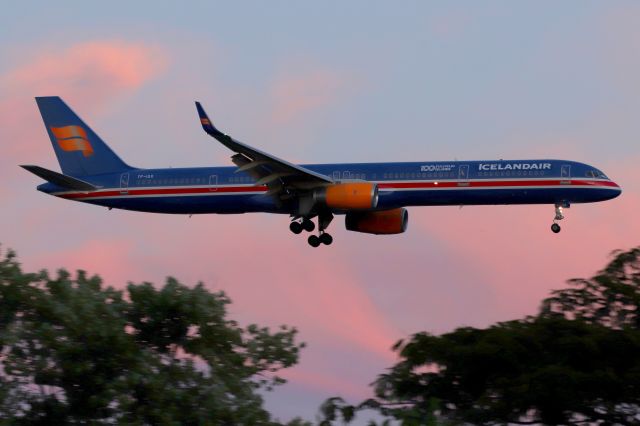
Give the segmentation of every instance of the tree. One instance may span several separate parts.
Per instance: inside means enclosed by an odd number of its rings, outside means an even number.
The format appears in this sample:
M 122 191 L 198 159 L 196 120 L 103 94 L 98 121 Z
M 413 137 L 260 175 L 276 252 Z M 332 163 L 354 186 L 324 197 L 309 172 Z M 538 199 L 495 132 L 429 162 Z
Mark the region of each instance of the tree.
M 626 252 L 618 251 L 613 253 L 614 257 L 607 267 L 589 279 L 572 279 L 567 282 L 573 287 L 554 291 L 551 297 L 542 302 L 541 316 L 552 317 L 560 316 L 571 319 L 579 319 L 586 322 L 600 324 L 604 326 L 616 329 L 630 327 L 640 330 L 640 246 Z
M 434 412 L 446 418 L 478 424 L 532 423 L 555 424 L 576 424 L 599 421 L 630 423 L 640 409 L 640 334 L 633 330 L 613 330 L 597 325 L 563 319 L 532 318 L 527 320 L 502 323 L 485 330 L 462 328 L 442 336 L 432 336 L 426 333 L 415 334 L 408 343 L 399 346 L 400 362 L 376 380 L 376 395 L 384 405 L 394 408 L 390 413 L 406 420 L 410 424 L 423 424 L 422 420 Z
M 191 289 L 170 277 L 160 290 L 149 283 L 129 284 L 125 292 L 104 286 L 100 278 L 79 270 L 74 278 L 63 269 L 52 279 L 46 271 L 35 273 L 23 273 L 13 252 L 8 252 L 0 262 L 0 420 L 29 424 L 125 423 L 130 424 L 275 424 L 263 406 L 260 392 L 284 382 L 276 373 L 295 364 L 303 344 L 295 343 L 296 329 L 283 326 L 275 332 L 253 324 L 243 328 L 227 317 L 226 309 L 231 300 L 222 292 L 210 293 L 201 283 Z M 298 418 L 293 424 L 304 424 Z
M 338 398 L 327 399 L 323 407 L 326 421 L 336 420 L 338 412 L 346 422 L 353 417 L 353 411 L 371 407 L 405 425 L 444 424 L 622 424 L 640 423 L 640 334 L 638 314 L 640 287 L 640 247 L 626 252 L 618 252 L 606 268 L 591 279 L 570 280 L 571 288 L 556 291 L 544 301 L 538 316 L 497 324 L 487 329 L 461 328 L 440 336 L 417 332 L 406 342 L 400 341 L 393 347 L 401 359 L 387 373 L 380 375 L 374 383 L 375 397 L 354 408 Z

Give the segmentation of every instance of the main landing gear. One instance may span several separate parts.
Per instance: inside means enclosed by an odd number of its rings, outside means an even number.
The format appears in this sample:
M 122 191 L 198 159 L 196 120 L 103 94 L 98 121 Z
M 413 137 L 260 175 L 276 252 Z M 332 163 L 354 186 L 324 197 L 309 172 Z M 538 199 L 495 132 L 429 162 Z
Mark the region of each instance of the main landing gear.
M 555 204 L 555 216 L 554 221 L 551 227 L 552 232 L 556 233 L 560 233 L 561 229 L 560 225 L 555 222 L 564 219 L 563 210 L 563 205 L 559 204 Z M 564 206 L 568 207 L 568 204 Z
M 308 238 L 308 242 L 313 248 L 317 247 L 321 244 L 329 245 L 333 242 L 333 238 L 330 234 L 322 232 L 319 236 L 313 235 L 309 236 Z
M 334 238 L 328 233 L 324 231 L 326 230 L 333 218 L 333 214 L 329 213 L 327 214 L 322 214 L 318 216 L 318 221 L 319 235 L 310 235 L 307 240 L 309 245 L 315 248 L 320 246 L 321 244 L 328 245 L 332 244 Z M 303 230 L 309 232 L 313 232 L 315 228 L 314 222 L 308 218 L 295 218 L 290 225 L 290 230 L 295 234 L 300 234 Z
M 303 230 L 308 232 L 312 232 L 315 228 L 315 224 L 308 218 L 304 218 L 300 221 L 295 220 L 291 222 L 290 227 L 291 232 L 295 234 L 300 234 Z

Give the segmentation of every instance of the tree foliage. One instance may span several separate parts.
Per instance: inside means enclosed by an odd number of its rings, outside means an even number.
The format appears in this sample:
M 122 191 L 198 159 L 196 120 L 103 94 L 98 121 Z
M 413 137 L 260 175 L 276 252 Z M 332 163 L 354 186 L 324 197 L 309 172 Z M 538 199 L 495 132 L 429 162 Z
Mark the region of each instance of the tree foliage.
M 28 424 L 124 423 L 129 424 L 275 424 L 263 406 L 260 392 L 283 382 L 276 374 L 279 370 L 296 364 L 301 344 L 295 342 L 296 330 L 285 326 L 276 331 L 254 325 L 244 328 L 226 317 L 229 299 L 223 292 L 211 293 L 200 284 L 191 289 L 170 277 L 160 290 L 149 283 L 129 284 L 125 292 L 104 286 L 100 278 L 79 270 L 75 277 L 61 269 L 54 278 L 45 271 L 36 274 L 23 272 L 13 253 L 9 252 L 0 261 L 0 420 Z M 299 419 L 293 424 L 304 424 Z
M 626 252 L 617 252 L 607 267 L 591 278 L 569 280 L 570 288 L 555 291 L 543 302 L 539 315 L 519 320 L 499 323 L 487 329 L 461 328 L 440 336 L 420 332 L 393 346 L 400 360 L 373 383 L 376 397 L 356 406 L 350 406 L 339 398 L 328 399 L 323 408 L 326 421 L 336 420 L 341 413 L 344 421 L 351 420 L 354 409 L 374 408 L 384 415 L 407 425 L 442 424 L 639 424 L 640 417 L 640 247 Z
M 614 252 L 614 258 L 605 268 L 590 279 L 574 279 L 567 281 L 572 287 L 554 291 L 551 297 L 544 301 L 541 310 L 541 315 L 548 317 L 560 316 L 571 319 L 579 319 L 588 323 L 600 324 L 604 326 L 617 329 L 630 327 L 640 330 L 640 246 L 625 252 L 621 251 Z

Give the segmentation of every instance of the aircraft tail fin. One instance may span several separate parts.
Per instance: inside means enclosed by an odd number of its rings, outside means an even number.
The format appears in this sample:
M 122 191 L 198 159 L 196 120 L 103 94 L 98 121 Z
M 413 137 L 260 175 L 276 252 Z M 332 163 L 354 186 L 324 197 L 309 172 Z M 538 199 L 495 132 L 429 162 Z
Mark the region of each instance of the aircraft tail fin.
M 21 165 L 19 166 L 42 178 L 47 181 L 62 187 L 74 190 L 85 191 L 93 191 L 99 188 L 98 187 L 79 179 L 46 169 L 39 166 L 31 165 Z
M 68 176 L 82 176 L 109 173 L 123 172 L 132 169 L 117 156 L 101 138 L 72 111 L 60 97 L 53 96 L 51 97 L 36 97 L 36 101 L 63 173 Z

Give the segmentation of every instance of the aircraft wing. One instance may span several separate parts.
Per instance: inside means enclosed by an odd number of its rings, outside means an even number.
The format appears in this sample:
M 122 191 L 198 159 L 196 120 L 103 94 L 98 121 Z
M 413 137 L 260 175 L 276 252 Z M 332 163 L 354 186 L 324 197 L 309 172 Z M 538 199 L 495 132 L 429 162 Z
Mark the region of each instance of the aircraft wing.
M 257 180 L 256 185 L 267 185 L 270 194 L 287 194 L 290 189 L 297 190 L 305 190 L 334 183 L 330 177 L 293 164 L 238 141 L 218 130 L 212 123 L 199 102 L 195 102 L 202 126 L 205 132 L 236 153 L 231 157 L 234 164 L 238 166 L 237 172 L 247 172 Z

